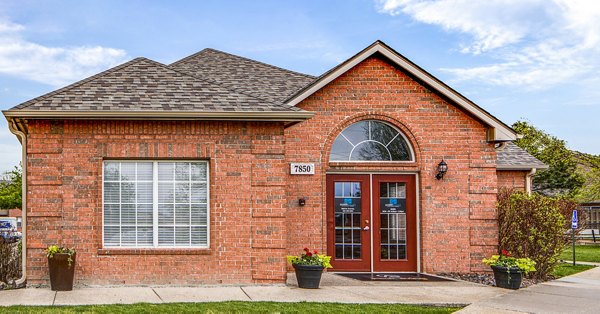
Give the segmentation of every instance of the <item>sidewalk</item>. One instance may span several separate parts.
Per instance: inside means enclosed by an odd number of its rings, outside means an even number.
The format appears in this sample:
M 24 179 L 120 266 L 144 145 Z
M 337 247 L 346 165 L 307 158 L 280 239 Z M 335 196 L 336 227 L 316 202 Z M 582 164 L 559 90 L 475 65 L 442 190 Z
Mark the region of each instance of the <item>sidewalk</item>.
M 0 306 L 21 305 L 67 305 L 153 303 L 186 302 L 245 301 L 308 302 L 371 303 L 398 303 L 445 306 L 450 305 L 469 305 L 459 312 L 464 313 L 589 313 L 600 310 L 600 267 L 557 280 L 514 291 L 460 281 L 452 282 L 364 282 L 343 277 L 330 273 L 324 273 L 321 289 L 298 289 L 292 273 L 287 285 L 214 286 L 176 287 L 161 286 L 153 287 L 81 287 L 69 292 L 54 292 L 47 288 L 36 289 L 34 288 L 0 291 Z
M 600 311 L 600 304 L 598 300 L 600 297 L 600 266 L 590 270 L 556 280 L 547 282 L 523 289 L 516 290 L 509 293 L 478 301 L 458 312 L 460 313 L 591 313 Z
M 488 298 L 492 298 L 506 293 L 506 290 L 464 282 L 363 282 L 342 277 L 329 273 L 325 273 L 322 282 L 321 289 L 298 289 L 294 282 L 293 273 L 288 285 L 254 286 L 174 287 L 86 287 L 67 292 L 54 292 L 47 288 L 37 289 L 33 288 L 14 290 L 0 291 L 0 306 L 21 305 L 56 305 L 113 304 L 127 304 L 143 302 L 152 303 L 238 301 L 315 302 L 363 303 L 396 303 L 438 305 L 467 305 Z

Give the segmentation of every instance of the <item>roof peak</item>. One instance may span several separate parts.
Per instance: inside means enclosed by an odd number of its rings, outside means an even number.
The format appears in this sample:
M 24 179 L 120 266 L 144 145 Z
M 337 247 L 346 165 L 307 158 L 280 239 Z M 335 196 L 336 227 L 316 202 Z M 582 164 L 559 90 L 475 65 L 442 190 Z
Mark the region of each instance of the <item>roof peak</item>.
M 179 65 L 195 58 L 202 55 L 207 52 L 212 52 L 252 62 L 275 69 L 287 72 L 292 74 L 299 75 L 309 78 L 316 78 L 316 76 L 311 75 L 291 70 L 270 64 L 260 61 L 246 57 L 234 54 L 213 48 L 207 47 L 193 54 L 183 58 L 168 65 L 170 67 Z

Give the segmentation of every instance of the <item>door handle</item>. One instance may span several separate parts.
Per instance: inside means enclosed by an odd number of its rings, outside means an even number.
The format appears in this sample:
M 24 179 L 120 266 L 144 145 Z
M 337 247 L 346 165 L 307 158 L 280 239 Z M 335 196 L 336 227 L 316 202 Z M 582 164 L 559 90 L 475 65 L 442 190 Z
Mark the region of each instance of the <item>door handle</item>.
M 365 231 L 371 230 L 370 229 L 370 227 L 368 226 L 366 226 L 362 229 Z

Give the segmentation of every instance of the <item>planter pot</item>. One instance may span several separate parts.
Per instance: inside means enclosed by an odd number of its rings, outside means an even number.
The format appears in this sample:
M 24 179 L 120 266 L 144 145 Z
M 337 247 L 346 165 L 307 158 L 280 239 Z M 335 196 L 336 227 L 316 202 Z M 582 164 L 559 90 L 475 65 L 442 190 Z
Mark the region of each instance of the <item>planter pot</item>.
M 49 271 L 50 277 L 51 291 L 71 291 L 73 288 L 74 275 L 76 256 L 76 252 L 72 256 L 72 261 L 69 267 L 69 255 L 65 253 L 55 253 L 52 258 L 48 258 Z
M 495 266 L 491 266 L 494 273 L 495 282 L 497 287 L 509 289 L 519 289 L 521 285 L 523 273 L 519 268 L 511 268 Z
M 293 267 L 294 267 L 297 280 L 299 288 L 314 289 L 318 289 L 320 282 L 322 273 L 324 269 L 324 266 L 302 265 L 298 265 L 294 264 Z

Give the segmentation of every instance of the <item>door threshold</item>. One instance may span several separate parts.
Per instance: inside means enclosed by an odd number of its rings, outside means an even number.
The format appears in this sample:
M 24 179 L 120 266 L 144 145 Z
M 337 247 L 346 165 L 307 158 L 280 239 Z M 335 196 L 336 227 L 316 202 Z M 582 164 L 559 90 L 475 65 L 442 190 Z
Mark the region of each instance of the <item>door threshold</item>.
M 427 274 L 414 272 L 332 272 L 336 275 L 361 281 L 408 281 L 427 282 L 431 282 L 454 281 L 449 279 Z

